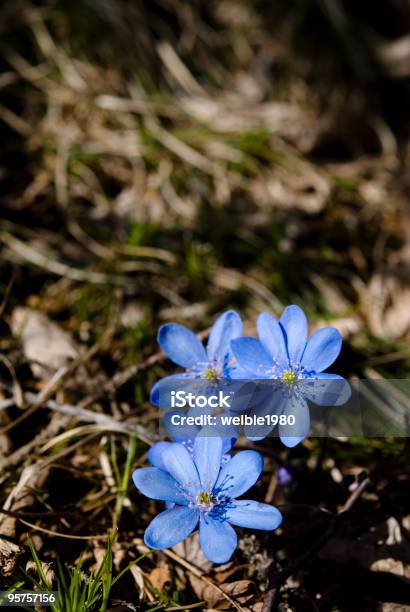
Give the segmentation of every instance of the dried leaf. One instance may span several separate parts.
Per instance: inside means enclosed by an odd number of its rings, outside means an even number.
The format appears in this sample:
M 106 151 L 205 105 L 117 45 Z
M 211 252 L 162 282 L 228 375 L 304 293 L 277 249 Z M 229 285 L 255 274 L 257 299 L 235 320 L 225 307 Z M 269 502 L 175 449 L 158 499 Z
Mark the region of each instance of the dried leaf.
M 381 612 L 410 612 L 410 606 L 401 604 L 391 603 L 387 602 L 382 604 Z
M 199 569 L 200 569 L 207 573 L 211 570 L 212 564 L 205 556 L 200 546 L 198 533 L 194 533 L 194 534 L 180 543 L 173 547 L 173 550 L 181 557 Z
M 140 600 L 143 600 L 144 596 L 144 579 L 141 568 L 137 565 L 133 565 L 132 567 L 131 565 L 130 571 L 133 577 L 136 584 L 137 590 L 138 588 L 139 596 Z
M 370 330 L 376 336 L 385 338 L 398 339 L 403 337 L 410 330 L 410 288 L 403 287 L 401 281 L 390 276 L 377 273 L 371 278 L 370 283 L 366 286 L 356 283 L 356 287 L 360 297 L 362 314 L 366 318 Z
M 49 584 L 53 584 L 55 577 L 55 573 L 51 563 L 47 563 L 42 561 L 41 562 L 42 569 L 47 580 Z M 35 576 L 37 575 L 37 566 L 35 560 L 29 560 L 26 565 L 26 572 Z
M 13 334 L 20 337 L 26 359 L 31 362 L 31 367 L 34 375 L 43 379 L 47 379 L 60 368 L 67 365 L 70 359 L 75 359 L 78 355 L 78 350 L 70 335 L 49 319 L 42 313 L 28 308 L 18 307 L 13 310 L 11 325 Z
M 262 602 L 256 602 L 250 606 L 249 610 L 252 612 L 262 612 L 264 605 L 264 603 Z
M 251 189 L 254 197 L 259 200 L 261 204 L 268 206 L 274 205 L 280 208 L 287 209 L 298 209 L 310 214 L 315 214 L 321 211 L 325 206 L 331 191 L 329 182 L 326 176 L 320 173 L 312 167 L 301 165 L 299 172 L 289 173 L 276 171 L 260 178 L 260 177 L 251 184 Z
M 15 569 L 18 562 L 19 557 L 24 553 L 24 549 L 17 544 L 4 539 L 0 537 L 0 572 L 2 576 L 6 577 L 12 575 Z
M 350 304 L 338 287 L 337 284 L 327 277 L 323 277 L 316 274 L 311 275 L 312 282 L 317 288 L 320 291 L 321 297 L 325 305 L 326 309 L 334 315 L 338 315 L 342 316 L 348 312 L 351 308 Z
M 224 598 L 220 591 L 215 587 L 202 581 L 198 578 L 190 574 L 189 578 L 191 585 L 198 598 L 203 600 L 207 603 L 209 608 L 214 608 L 220 610 L 230 609 L 230 604 L 228 600 Z M 242 604 L 245 603 L 253 597 L 253 594 L 248 591 L 253 583 L 249 580 L 240 580 L 229 583 L 225 583 L 219 586 L 225 593 Z
M 405 570 L 404 565 L 401 561 L 391 558 L 387 558 L 385 559 L 379 559 L 371 564 L 370 569 L 376 572 L 386 572 L 394 574 L 400 576 L 405 576 Z
M 163 560 L 161 560 L 158 565 L 149 574 L 149 579 L 153 587 L 160 592 L 162 592 L 166 584 L 172 583 L 171 571 L 170 573 L 169 565 Z

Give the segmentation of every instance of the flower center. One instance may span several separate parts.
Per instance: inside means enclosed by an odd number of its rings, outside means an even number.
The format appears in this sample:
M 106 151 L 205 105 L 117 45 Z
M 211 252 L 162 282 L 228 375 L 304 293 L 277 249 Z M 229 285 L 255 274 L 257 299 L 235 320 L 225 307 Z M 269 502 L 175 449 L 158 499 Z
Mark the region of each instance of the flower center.
M 281 376 L 281 380 L 286 384 L 291 385 L 295 383 L 297 379 L 297 377 L 294 371 L 289 369 L 282 372 Z
M 209 509 L 213 507 L 215 501 L 213 496 L 211 492 L 202 491 L 198 494 L 196 502 L 197 504 L 200 508 Z
M 220 377 L 220 373 L 218 369 L 216 368 L 210 368 L 212 367 L 205 369 L 203 373 L 203 377 L 207 380 L 213 381 L 218 379 Z

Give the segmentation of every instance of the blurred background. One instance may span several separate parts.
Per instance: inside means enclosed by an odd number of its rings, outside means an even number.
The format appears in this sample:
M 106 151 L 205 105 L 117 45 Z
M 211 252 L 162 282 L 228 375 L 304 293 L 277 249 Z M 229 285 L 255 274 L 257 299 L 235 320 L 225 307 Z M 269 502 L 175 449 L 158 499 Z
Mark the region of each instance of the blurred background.
M 408 0 L 223 0 L 217 1 L 143 0 L 15 0 L 0 7 L 0 290 L 1 294 L 0 349 L 0 499 L 8 515 L 0 516 L 0 568 L 6 588 L 27 579 L 22 571 L 38 573 L 38 563 L 50 564 L 50 581 L 77 580 L 73 568 L 82 554 L 82 572 L 108 571 L 105 542 L 89 539 L 113 528 L 118 535 L 111 567 L 114 575 L 138 558 L 144 526 L 159 507 L 144 501 L 128 485 L 131 468 L 146 464 L 145 454 L 157 426 L 157 414 L 148 402 L 150 384 L 173 369 L 157 352 L 157 326 L 173 319 L 205 334 L 216 314 L 232 307 L 240 312 L 249 335 L 261 309 L 279 315 L 285 304 L 296 303 L 305 308 L 313 328 L 330 324 L 340 329 L 346 343 L 335 368 L 346 377 L 408 379 L 410 370 L 410 204 L 410 6 Z M 164 554 L 149 555 L 126 572 L 105 603 L 66 605 L 65 609 L 235 609 L 233 602 L 245 610 L 408 610 L 410 577 L 408 448 L 404 440 L 308 440 L 291 452 L 272 439 L 257 447 L 265 454 L 266 472 L 256 491 L 260 499 L 282 505 L 286 518 L 282 531 L 272 536 L 244 534 L 233 564 L 216 572 L 201 558 L 195 540 L 177 550 L 177 560 Z M 371 481 L 352 511 L 322 546 L 298 564 L 367 473 Z M 181 560 L 196 566 L 228 595 L 193 576 Z M 273 589 L 271 577 L 295 563 L 295 570 Z M 52 535 L 55 531 L 74 534 L 74 539 Z M 97 592 L 101 594 L 105 578 L 99 577 Z

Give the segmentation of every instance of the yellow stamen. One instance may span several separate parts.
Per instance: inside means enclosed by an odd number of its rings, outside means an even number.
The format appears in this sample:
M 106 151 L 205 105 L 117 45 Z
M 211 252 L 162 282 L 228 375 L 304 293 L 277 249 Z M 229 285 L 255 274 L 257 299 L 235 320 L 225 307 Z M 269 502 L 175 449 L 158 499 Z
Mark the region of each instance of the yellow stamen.
M 286 370 L 282 372 L 281 377 L 282 381 L 287 384 L 293 384 L 296 380 L 296 375 L 294 371 L 290 370 Z
M 218 373 L 219 372 L 215 369 L 209 368 L 208 369 L 204 371 L 203 375 L 205 379 L 210 380 L 217 380 L 219 376 Z
M 213 498 L 212 494 L 208 492 L 204 491 L 200 492 L 197 498 L 197 504 L 203 506 L 208 506 L 212 504 Z

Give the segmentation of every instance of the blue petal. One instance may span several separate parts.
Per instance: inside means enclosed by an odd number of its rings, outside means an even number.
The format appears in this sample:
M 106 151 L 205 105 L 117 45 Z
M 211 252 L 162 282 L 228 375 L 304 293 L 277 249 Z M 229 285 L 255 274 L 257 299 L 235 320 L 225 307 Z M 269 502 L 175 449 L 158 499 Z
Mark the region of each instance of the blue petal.
M 215 416 L 215 424 L 212 426 L 214 430 L 214 435 L 218 435 L 222 438 L 223 442 L 223 453 L 227 452 L 231 449 L 233 445 L 240 433 L 240 428 L 234 425 L 230 422 L 223 422 L 227 419 L 232 417 L 230 411 L 224 411 L 224 412 Z
M 241 527 L 266 530 L 274 530 L 282 523 L 282 515 L 276 508 L 270 505 L 251 500 L 235 500 L 227 511 L 226 520 L 235 525 Z
M 288 400 L 283 413 L 287 416 L 294 415 L 295 417 L 295 425 L 279 425 L 278 428 L 279 437 L 284 445 L 291 448 L 295 446 L 308 436 L 310 429 L 310 414 L 308 404 L 302 397 L 292 396 Z
M 257 322 L 257 329 L 259 338 L 264 347 L 271 357 L 271 358 L 278 366 L 281 369 L 288 367 L 288 357 L 283 329 L 278 322 L 271 314 L 264 312 L 259 315 Z
M 287 402 L 287 397 L 282 384 L 273 381 L 261 389 L 259 402 L 249 413 L 251 417 L 261 417 L 265 420 L 263 425 L 252 424 L 244 426 L 244 433 L 247 438 L 253 441 L 259 441 L 267 437 L 274 427 L 271 417 L 278 416 L 282 414 Z
M 182 444 L 176 443 L 172 443 L 163 451 L 162 458 L 166 469 L 183 487 L 183 488 L 195 496 L 198 492 L 200 483 L 198 473 L 192 458 L 190 454 Z
M 226 369 L 227 375 L 229 375 L 229 378 L 233 380 L 241 380 L 249 378 L 249 372 L 240 367 L 238 363 L 234 363 L 231 365 Z M 232 349 L 232 344 L 231 346 L 231 351 Z
M 175 502 L 184 505 L 188 505 L 189 500 L 175 479 L 163 470 L 156 467 L 148 467 L 135 470 L 132 477 L 135 485 L 142 494 L 152 499 L 158 500 Z
M 223 363 L 229 359 L 230 353 L 230 342 L 234 339 L 242 336 L 242 328 L 243 328 L 241 319 L 237 313 L 231 310 L 224 313 L 217 319 L 212 328 L 210 334 L 207 347 L 208 359 L 211 361 L 215 360 L 221 363 Z
M 302 358 L 301 362 L 304 368 L 308 371 L 321 372 L 328 368 L 336 359 L 340 352 L 342 344 L 342 338 L 337 329 L 329 327 L 321 329 L 314 334 L 309 340 Z
M 299 364 L 306 345 L 308 334 L 308 323 L 305 314 L 301 308 L 295 305 L 290 305 L 284 311 L 279 322 L 282 327 L 284 332 L 288 355 L 291 362 Z
M 152 387 L 150 395 L 150 402 L 155 406 L 165 409 L 171 407 L 171 392 L 174 391 L 184 390 L 185 387 L 188 392 L 193 384 L 193 375 L 190 376 L 189 373 L 179 373 L 162 378 Z
M 147 459 L 153 466 L 158 468 L 165 469 L 163 462 L 162 457 L 163 450 L 169 446 L 170 442 L 164 441 L 160 441 L 152 446 L 149 450 L 147 454 Z
M 206 515 L 202 514 L 200 520 L 200 532 L 199 539 L 201 547 L 206 557 L 211 561 L 215 563 L 226 563 L 231 557 L 237 546 L 237 536 L 233 528 L 227 522 L 212 518 L 210 514 Z
M 160 327 L 157 339 L 161 348 L 173 362 L 186 369 L 190 369 L 196 365 L 201 364 L 205 365 L 207 361 L 207 356 L 204 348 L 201 342 L 195 334 L 185 326 L 175 323 L 170 323 Z
M 243 434 L 244 432 L 245 437 L 252 441 L 260 441 L 267 437 L 273 429 L 274 425 L 266 421 L 266 417 L 276 413 L 272 408 L 272 404 L 263 404 L 251 410 L 249 414 L 252 418 L 256 417 L 257 418 L 261 417 L 265 420 L 263 425 L 247 424 L 244 427 Z
M 250 488 L 258 480 L 263 468 L 263 458 L 258 452 L 250 450 L 246 450 L 238 453 L 226 464 L 222 468 L 215 486 L 214 490 L 233 499 L 240 496 Z
M 342 377 L 336 374 L 320 373 L 316 378 L 303 380 L 303 395 L 318 405 L 323 406 L 338 406 L 347 402 L 351 395 L 351 388 L 349 382 Z
M 178 442 L 193 440 L 196 436 L 200 428 L 196 425 L 188 425 L 180 419 L 188 416 L 186 412 L 175 410 L 166 413 L 163 417 L 163 423 L 170 437 L 171 437 Z M 171 421 L 175 416 L 175 424 Z
M 288 437 L 284 436 L 280 436 L 281 442 L 288 448 L 293 448 L 298 445 L 298 444 L 304 440 L 304 437 L 300 437 L 292 436 Z
M 243 412 L 255 402 L 255 395 L 258 388 L 253 381 L 249 381 L 238 383 L 230 381 L 228 389 L 231 390 L 231 396 L 229 412 L 239 414 Z
M 272 359 L 262 345 L 257 339 L 248 337 L 232 340 L 231 344 L 232 351 L 239 365 L 247 374 L 249 378 L 263 377 L 267 376 L 267 372 L 271 370 L 273 366 Z
M 222 440 L 222 452 L 224 456 L 227 453 L 231 450 L 235 443 L 237 438 L 235 437 L 223 437 Z
M 200 434 L 195 438 L 193 456 L 195 464 L 199 474 L 201 485 L 201 490 L 211 491 L 217 479 L 220 470 L 222 455 L 222 439 L 218 436 L 212 435 L 212 432 L 201 430 Z
M 150 524 L 145 532 L 144 539 L 146 545 L 155 549 L 163 549 L 171 547 L 177 544 L 189 536 L 196 527 L 199 519 L 199 512 L 195 509 L 184 507 L 177 507 L 167 510 L 158 515 Z

